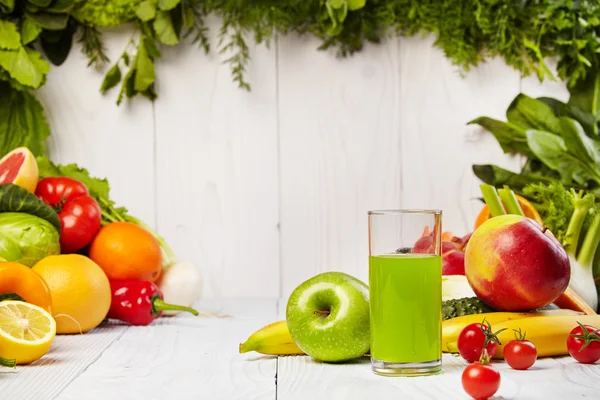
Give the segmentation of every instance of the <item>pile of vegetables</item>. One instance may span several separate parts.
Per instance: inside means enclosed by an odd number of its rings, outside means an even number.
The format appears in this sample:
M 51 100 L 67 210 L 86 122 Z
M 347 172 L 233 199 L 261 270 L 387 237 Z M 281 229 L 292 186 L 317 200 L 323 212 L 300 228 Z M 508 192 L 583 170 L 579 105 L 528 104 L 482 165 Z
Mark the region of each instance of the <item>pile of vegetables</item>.
M 539 212 L 546 227 L 551 231 L 567 250 L 573 267 L 572 283 L 591 306 L 597 308 L 599 288 L 594 287 L 594 280 L 600 283 L 600 253 L 598 245 L 600 238 L 600 74 L 596 71 L 570 89 L 570 99 L 566 102 L 547 97 L 533 98 L 521 93 L 512 102 L 506 112 L 507 121 L 502 121 L 483 116 L 470 122 L 482 126 L 493 134 L 505 153 L 520 154 L 526 157 L 526 161 L 520 172 L 509 171 L 494 165 L 473 165 L 473 171 L 482 181 L 497 188 L 507 185 L 516 193 L 530 201 Z

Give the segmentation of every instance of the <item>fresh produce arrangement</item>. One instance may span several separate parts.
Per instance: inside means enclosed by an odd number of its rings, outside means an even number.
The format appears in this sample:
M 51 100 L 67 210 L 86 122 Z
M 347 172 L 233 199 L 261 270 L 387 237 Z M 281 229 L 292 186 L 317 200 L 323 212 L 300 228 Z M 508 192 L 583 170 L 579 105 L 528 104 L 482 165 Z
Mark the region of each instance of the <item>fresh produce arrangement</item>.
M 188 261 L 177 261 L 171 249 L 162 238 L 139 220 L 127 214 L 127 210 L 115 206 L 108 196 L 108 185 L 106 181 L 90 177 L 85 170 L 74 165 L 58 166 L 43 157 L 36 159 L 27 147 L 17 147 L 0 159 L 0 365 L 13 367 L 19 364 L 28 364 L 41 358 L 49 351 L 57 334 L 83 334 L 94 329 L 106 320 L 119 320 L 131 325 L 146 326 L 167 313 L 187 312 L 196 316 L 201 313 L 191 307 L 201 294 L 202 277 L 200 271 Z
M 531 368 L 540 357 L 571 357 L 581 363 L 593 363 L 600 359 L 600 317 L 597 313 L 598 299 L 591 273 L 582 274 L 578 269 L 585 269 L 599 242 L 600 214 L 589 214 L 594 202 L 590 194 L 583 195 L 555 184 L 537 188 L 538 192 L 572 204 L 566 230 L 555 236 L 533 204 L 506 185 L 498 189 L 488 184 L 480 185 L 484 202 L 473 231 L 459 238 L 447 231 L 442 236 L 442 351 L 462 358 L 467 364 L 461 376 L 461 382 L 466 393 L 476 399 L 490 398 L 500 388 L 501 376 L 495 364 L 503 361 L 515 370 L 522 371 Z M 339 363 L 369 355 L 370 329 L 369 288 L 365 283 L 345 273 L 332 271 L 319 274 L 300 284 L 289 297 L 286 308 L 286 319 L 274 322 L 258 330 L 239 346 L 240 354 L 251 351 L 274 355 L 307 355 L 322 362 Z M 411 248 L 402 248 L 397 252 L 430 253 L 434 244 L 432 232 L 427 229 Z M 585 234 L 579 234 L 588 215 L 592 220 Z

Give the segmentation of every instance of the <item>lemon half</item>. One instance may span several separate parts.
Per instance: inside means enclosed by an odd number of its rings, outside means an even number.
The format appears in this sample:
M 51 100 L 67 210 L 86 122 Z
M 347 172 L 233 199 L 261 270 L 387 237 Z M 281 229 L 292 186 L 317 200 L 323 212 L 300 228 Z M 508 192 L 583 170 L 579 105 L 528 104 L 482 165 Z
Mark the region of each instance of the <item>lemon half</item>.
M 56 333 L 56 324 L 52 316 L 45 310 L 38 306 L 21 301 L 11 301 L 0 302 L 0 354 L 3 358 L 16 360 L 17 364 L 26 364 L 34 361 L 40 358 L 47 353 L 50 348 Z

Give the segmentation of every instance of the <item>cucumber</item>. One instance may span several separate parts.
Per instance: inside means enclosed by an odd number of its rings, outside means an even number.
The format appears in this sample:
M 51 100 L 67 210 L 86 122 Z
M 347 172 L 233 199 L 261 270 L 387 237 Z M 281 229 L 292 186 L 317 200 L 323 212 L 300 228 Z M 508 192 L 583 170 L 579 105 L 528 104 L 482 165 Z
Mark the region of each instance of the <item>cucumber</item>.
M 456 317 L 475 314 L 479 314 L 491 312 L 495 312 L 496 311 L 476 297 L 463 297 L 465 298 L 447 300 L 442 302 L 442 321 Z

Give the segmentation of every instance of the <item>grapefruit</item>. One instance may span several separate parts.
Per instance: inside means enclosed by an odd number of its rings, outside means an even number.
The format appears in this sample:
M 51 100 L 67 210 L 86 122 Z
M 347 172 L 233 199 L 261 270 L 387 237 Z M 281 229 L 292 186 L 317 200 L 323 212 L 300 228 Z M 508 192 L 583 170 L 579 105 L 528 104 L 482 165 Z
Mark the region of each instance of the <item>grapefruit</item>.
M 37 163 L 35 157 L 27 147 L 19 147 L 6 154 L 0 161 L 0 184 L 5 184 L 12 183 L 34 193 L 39 179 L 39 172 Z

